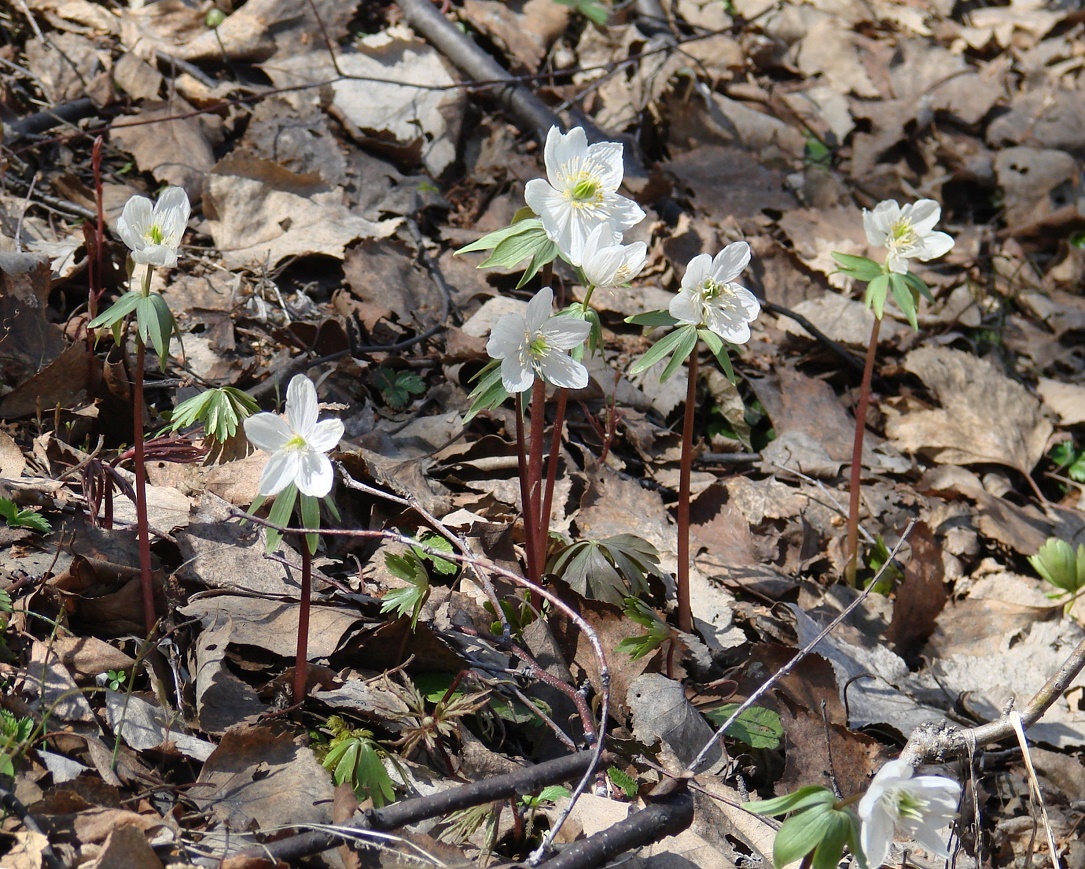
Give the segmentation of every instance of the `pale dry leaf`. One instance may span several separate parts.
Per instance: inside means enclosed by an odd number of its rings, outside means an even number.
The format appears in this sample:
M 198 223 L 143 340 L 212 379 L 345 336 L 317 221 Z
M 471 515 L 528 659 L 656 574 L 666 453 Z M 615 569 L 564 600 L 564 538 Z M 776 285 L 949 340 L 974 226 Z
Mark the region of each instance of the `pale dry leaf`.
M 1053 426 L 1042 416 L 1040 402 L 1022 386 L 1009 378 L 988 361 L 957 350 L 943 347 L 921 347 L 908 354 L 903 361 L 904 368 L 921 379 L 943 407 L 900 414 L 887 404 L 883 408 L 887 416 L 886 431 L 892 443 L 904 452 L 929 452 L 936 462 L 948 464 L 998 463 L 1029 475 L 1043 454 Z
M 398 220 L 370 221 L 348 209 L 342 190 L 329 189 L 317 175 L 298 175 L 274 163 L 242 153 L 234 153 L 220 161 L 208 175 L 204 191 L 204 209 L 208 216 L 208 228 L 227 268 L 273 265 L 288 257 L 318 254 L 342 260 L 347 245 L 361 238 L 385 238 L 395 231 Z
M 144 105 L 134 114 L 117 119 L 111 126 L 110 137 L 113 144 L 133 156 L 139 168 L 154 175 L 157 181 L 184 188 L 191 202 L 198 203 L 201 197 L 204 178 L 214 165 L 213 144 L 218 144 L 220 123 L 214 115 L 190 117 L 195 109 L 179 97 L 169 101 Z
M 106 690 L 106 710 L 109 723 L 115 734 L 131 747 L 140 751 L 172 745 L 182 754 L 196 760 L 206 760 L 215 748 L 214 744 L 183 732 L 184 723 L 176 713 L 166 710 L 136 694 L 128 694 Z
M 1037 385 L 1037 389 L 1046 407 L 1055 414 L 1063 425 L 1071 426 L 1085 423 L 1085 386 L 1079 384 L 1056 381 L 1048 378 L 1040 378 Z
M 682 764 L 688 766 L 706 744 L 713 740 L 714 730 L 686 697 L 684 685 L 659 673 L 646 673 L 632 680 L 625 702 L 633 717 L 633 732 L 637 739 L 650 744 L 658 738 L 672 751 Z M 722 758 L 722 747 L 717 742 L 707 756 L 702 770 L 711 767 Z
M 843 26 L 839 18 L 826 15 L 815 22 L 798 46 L 796 61 L 800 69 L 808 76 L 823 75 L 831 86 L 842 93 L 851 93 L 860 97 L 873 98 L 881 95 L 866 70 L 862 62 L 858 35 L 849 28 Z

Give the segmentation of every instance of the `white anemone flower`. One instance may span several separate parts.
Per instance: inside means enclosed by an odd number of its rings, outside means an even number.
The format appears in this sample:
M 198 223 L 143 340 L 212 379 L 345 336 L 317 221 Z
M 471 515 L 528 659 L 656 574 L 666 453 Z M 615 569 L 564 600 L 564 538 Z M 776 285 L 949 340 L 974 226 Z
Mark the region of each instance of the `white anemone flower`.
M 494 323 L 487 345 L 487 352 L 492 358 L 501 360 L 501 375 L 504 388 L 510 393 L 518 393 L 531 389 L 537 374 L 555 386 L 577 389 L 585 387 L 588 382 L 587 369 L 567 353 L 582 344 L 590 332 L 590 324 L 571 316 L 552 315 L 553 293 L 552 288 L 544 287 L 530 301 L 524 314 L 513 313 L 505 314 Z
M 751 336 L 749 325 L 759 314 L 760 306 L 756 297 L 747 289 L 734 282 L 749 263 L 751 257 L 750 246 L 745 242 L 736 242 L 726 246 L 714 259 L 707 254 L 700 254 L 690 261 L 683 278 L 680 291 L 669 305 L 669 313 L 679 322 L 705 327 L 722 338 L 734 344 L 746 343 Z
M 914 768 L 905 760 L 898 759 L 887 763 L 879 770 L 857 807 L 861 823 L 860 843 L 870 868 L 876 869 L 885 862 L 895 835 L 912 840 L 931 853 L 943 858 L 949 857 L 949 853 L 941 831 L 957 817 L 961 790 L 960 784 L 946 777 L 937 775 L 914 776 Z
M 588 146 L 585 131 L 577 126 L 564 135 L 553 126 L 547 136 L 544 151 L 547 180 L 533 179 L 526 184 L 525 201 L 539 217 L 548 236 L 557 246 L 562 256 L 574 266 L 582 266 L 585 246 L 590 231 L 601 223 L 609 223 L 615 232 L 623 232 L 643 219 L 646 213 L 633 201 L 616 193 L 623 179 L 623 145 L 607 141 Z
M 595 227 L 587 237 L 584 249 L 582 267 L 584 274 L 591 287 L 616 287 L 626 284 L 637 276 L 643 268 L 646 260 L 647 246 L 645 242 L 636 242 L 626 245 L 622 243 L 622 235 L 614 231 L 609 224 L 604 223 Z
M 344 432 L 344 423 L 336 418 L 318 421 L 319 405 L 315 386 L 305 375 L 295 375 L 288 386 L 285 417 L 270 413 L 260 413 L 244 420 L 245 434 L 254 446 L 271 454 L 259 481 L 259 495 L 275 496 L 293 482 L 301 494 L 316 497 L 324 497 L 330 492 L 333 482 L 333 472 L 330 460 L 326 454 L 337 445 Z
M 935 200 L 924 199 L 901 207 L 894 200 L 881 201 L 872 211 L 863 210 L 864 227 L 868 242 L 872 245 L 885 247 L 888 253 L 887 262 L 889 270 L 896 273 L 905 274 L 908 270 L 908 260 L 915 259 L 925 262 L 944 255 L 954 246 L 954 239 L 946 233 L 933 231 L 940 218 L 940 206 Z
M 116 224 L 117 232 L 132 252 L 132 260 L 137 263 L 168 267 L 177 265 L 178 249 L 187 225 L 190 213 L 190 204 L 184 188 L 174 186 L 166 189 L 153 206 L 149 198 L 137 195 L 130 198 Z

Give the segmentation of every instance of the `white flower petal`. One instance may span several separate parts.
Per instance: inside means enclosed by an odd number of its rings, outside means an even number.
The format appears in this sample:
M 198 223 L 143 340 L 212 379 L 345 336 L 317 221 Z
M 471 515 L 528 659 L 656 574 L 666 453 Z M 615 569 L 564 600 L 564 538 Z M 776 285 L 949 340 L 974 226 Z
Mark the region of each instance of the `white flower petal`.
M 346 429 L 342 420 L 333 418 L 317 422 L 313 428 L 308 440 L 308 444 L 312 449 L 322 453 L 326 453 L 337 447 Z
M 296 482 L 300 465 L 300 455 L 298 450 L 284 450 L 272 453 L 262 473 L 258 486 L 259 494 L 265 496 L 276 495 L 290 484 Z
M 526 332 L 535 333 L 550 319 L 553 313 L 553 290 L 549 287 L 542 287 L 528 303 L 524 319 Z
M 711 276 L 712 266 L 712 258 L 707 254 L 699 254 L 689 261 L 681 283 L 682 290 L 689 291 L 695 291 Z
M 940 219 L 940 205 L 933 199 L 924 199 L 904 208 L 904 213 L 918 236 L 925 236 L 931 232 Z
M 502 383 L 506 391 L 513 394 L 525 391 L 531 388 L 535 379 L 535 373 L 533 367 L 527 361 L 526 357 L 519 354 L 514 354 L 505 357 L 502 361 L 501 366 Z
M 544 355 L 539 361 L 539 365 L 543 378 L 548 382 L 556 386 L 574 389 L 584 388 L 588 382 L 588 374 L 586 369 L 583 365 L 564 353 L 558 352 L 551 352 Z
M 692 293 L 688 290 L 682 289 L 670 302 L 668 310 L 672 317 L 681 322 L 700 326 L 702 321 L 703 306 L 698 295 Z
M 177 265 L 177 253 L 175 248 L 158 244 L 145 244 L 139 249 L 133 249 L 131 256 L 133 261 L 140 264 L 147 264 L 162 267 L 171 268 Z
M 612 194 L 606 198 L 607 219 L 616 230 L 623 232 L 631 228 L 642 221 L 646 215 L 643 209 L 633 200 L 617 194 Z
M 287 422 L 296 434 L 308 441 L 313 428 L 316 424 L 319 412 L 318 398 L 315 386 L 309 378 L 300 374 L 293 377 L 288 386 L 285 413 Z
M 887 812 L 879 811 L 864 819 L 861 830 L 861 845 L 869 866 L 873 869 L 882 865 L 888 855 L 892 842 L 894 830 L 893 818 Z
M 620 186 L 624 175 L 624 168 L 623 161 L 624 147 L 621 143 L 609 142 L 600 142 L 587 147 L 585 162 L 591 164 L 593 177 L 597 178 L 606 192 L 613 192 Z
M 591 326 L 588 322 L 569 315 L 555 315 L 548 320 L 539 331 L 545 339 L 547 346 L 563 350 L 570 350 L 581 345 L 587 338 L 591 330 Z
M 736 242 L 726 246 L 712 261 L 712 278 L 719 283 L 728 283 L 734 280 L 746 267 L 750 263 L 751 253 L 749 244 L 745 242 Z
M 296 480 L 297 488 L 301 494 L 316 497 L 325 497 L 330 491 L 335 478 L 330 460 L 324 453 L 313 450 L 298 451 L 300 459 Z
M 516 313 L 509 313 L 502 316 L 494 323 L 486 347 L 488 355 L 494 359 L 503 359 L 518 352 L 524 341 L 527 329 L 524 317 Z
M 750 340 L 751 335 L 748 322 L 741 312 L 730 306 L 724 307 L 708 305 L 705 312 L 705 326 L 720 337 L 734 344 L 743 344 Z
M 154 209 L 154 220 L 160 228 L 165 239 L 175 247 L 179 244 L 187 225 L 191 210 L 190 203 L 186 192 L 182 187 L 172 186 L 164 191 L 156 203 Z
M 244 428 L 247 439 L 258 449 L 269 452 L 275 452 L 279 450 L 295 435 L 282 417 L 275 414 L 266 413 L 259 413 L 244 420 Z
M 941 232 L 930 232 L 922 241 L 922 253 L 916 256 L 923 261 L 928 261 L 942 256 L 949 252 L 954 246 L 954 239 L 948 234 Z
M 151 223 L 152 215 L 152 204 L 148 198 L 139 195 L 131 197 L 126 203 L 121 215 L 117 222 L 117 231 L 127 246 L 134 251 L 141 250 L 144 246 L 143 235 Z

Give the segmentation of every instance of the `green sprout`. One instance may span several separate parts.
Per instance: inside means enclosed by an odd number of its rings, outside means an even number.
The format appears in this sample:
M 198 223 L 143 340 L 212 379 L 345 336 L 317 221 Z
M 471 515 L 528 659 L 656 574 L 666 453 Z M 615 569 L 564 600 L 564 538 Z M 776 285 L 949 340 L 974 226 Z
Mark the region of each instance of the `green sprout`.
M 348 782 L 360 800 L 370 799 L 376 809 L 395 801 L 394 784 L 383 763 L 386 752 L 374 741 L 372 732 L 362 729 L 351 729 L 341 717 L 333 716 L 326 722 L 333 735 L 326 753 L 322 760 L 322 765 L 331 772 L 336 785 Z
M 11 500 L 7 498 L 0 498 L 0 516 L 5 519 L 8 527 L 29 529 L 44 534 L 52 530 L 49 522 L 37 512 L 31 509 L 21 509 Z
M 659 648 L 673 636 L 672 628 L 651 608 L 637 597 L 626 597 L 624 614 L 632 620 L 646 629 L 646 634 L 624 638 L 617 646 L 617 652 L 629 654 L 633 661 L 643 657 Z
M 235 435 L 241 423 L 258 410 L 258 404 L 250 395 L 234 387 L 220 387 L 207 390 L 178 404 L 172 412 L 169 429 L 174 432 L 193 425 L 202 424 L 208 436 L 220 444 L 224 443 Z
M 1042 578 L 1057 589 L 1048 596 L 1054 599 L 1069 596 L 1066 605 L 1067 612 L 1085 587 L 1085 544 L 1080 544 L 1075 552 L 1069 543 L 1061 539 L 1052 537 L 1043 544 L 1036 554 L 1027 558 L 1030 564 Z
M 425 394 L 426 390 L 426 383 L 416 372 L 397 370 L 381 366 L 374 371 L 370 377 L 370 382 L 380 393 L 385 403 L 393 410 L 401 410 L 407 407 L 413 396 Z

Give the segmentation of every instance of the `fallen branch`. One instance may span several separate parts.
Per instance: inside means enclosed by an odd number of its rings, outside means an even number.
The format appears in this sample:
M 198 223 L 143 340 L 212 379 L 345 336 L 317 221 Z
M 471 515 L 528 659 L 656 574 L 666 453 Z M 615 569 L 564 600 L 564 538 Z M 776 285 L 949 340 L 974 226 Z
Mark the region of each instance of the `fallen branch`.
M 290 862 L 356 839 L 353 833 L 367 830 L 390 831 L 459 810 L 527 793 L 534 793 L 549 785 L 566 781 L 584 774 L 594 766 L 595 751 L 584 751 L 536 765 L 528 766 L 511 773 L 492 777 L 460 787 L 366 811 L 349 824 L 342 825 L 342 832 L 323 830 L 303 833 L 274 842 L 245 849 L 238 856 L 259 858 L 263 857 Z

